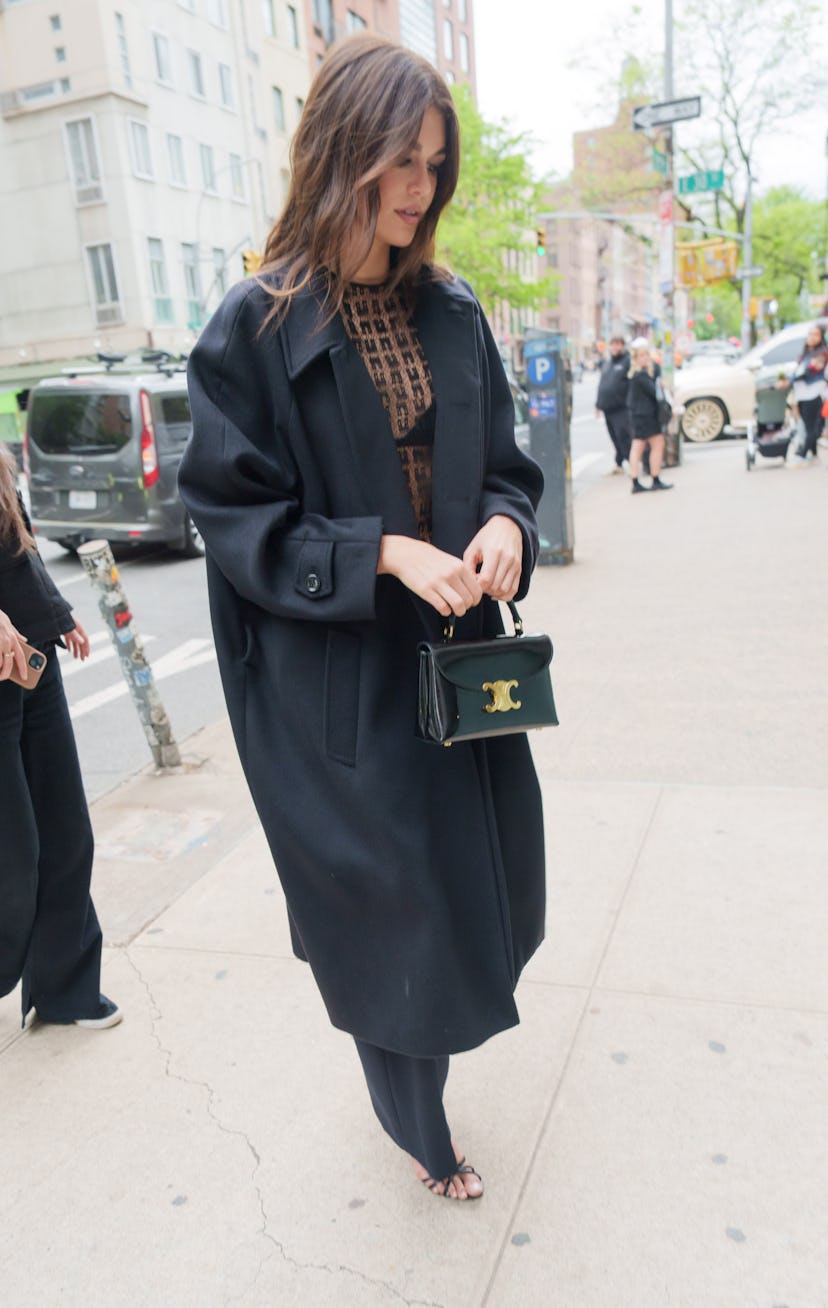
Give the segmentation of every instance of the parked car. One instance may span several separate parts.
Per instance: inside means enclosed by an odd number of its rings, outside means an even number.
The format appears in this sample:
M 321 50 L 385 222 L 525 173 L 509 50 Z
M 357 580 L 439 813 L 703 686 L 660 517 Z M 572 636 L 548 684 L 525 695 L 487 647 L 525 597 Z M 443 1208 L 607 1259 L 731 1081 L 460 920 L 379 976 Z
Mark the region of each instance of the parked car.
M 111 542 L 161 542 L 190 557 L 204 554 L 202 540 L 177 493 L 178 467 L 192 427 L 184 368 L 171 366 L 164 355 L 151 357 L 158 365 L 157 370 L 127 371 L 110 362 L 110 370 L 53 377 L 40 381 L 30 392 L 27 414 L 25 453 L 33 526 L 38 534 L 71 550 L 89 539 L 103 538 Z
M 675 377 L 674 398 L 676 403 L 684 407 L 681 423 L 683 435 L 692 442 L 711 442 L 728 429 L 739 432 L 745 431 L 754 414 L 756 399 L 756 375 L 762 369 L 775 367 L 789 377 L 802 350 L 810 323 L 805 322 L 786 327 L 749 351 L 734 363 L 720 363 L 682 369 Z M 823 325 L 828 324 L 828 319 L 819 319 Z

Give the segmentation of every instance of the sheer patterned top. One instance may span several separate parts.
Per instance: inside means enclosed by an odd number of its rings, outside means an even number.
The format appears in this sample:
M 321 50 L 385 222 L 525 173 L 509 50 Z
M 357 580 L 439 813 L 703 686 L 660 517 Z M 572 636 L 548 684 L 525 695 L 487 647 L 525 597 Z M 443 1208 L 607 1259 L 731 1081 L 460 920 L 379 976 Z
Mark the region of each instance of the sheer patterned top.
M 356 346 L 383 404 L 396 445 L 411 497 L 419 538 L 431 540 L 432 462 L 435 424 L 435 410 L 431 374 L 412 317 L 412 308 L 404 292 L 397 291 L 385 299 L 381 287 L 352 283 L 346 290 L 342 314 L 347 333 Z

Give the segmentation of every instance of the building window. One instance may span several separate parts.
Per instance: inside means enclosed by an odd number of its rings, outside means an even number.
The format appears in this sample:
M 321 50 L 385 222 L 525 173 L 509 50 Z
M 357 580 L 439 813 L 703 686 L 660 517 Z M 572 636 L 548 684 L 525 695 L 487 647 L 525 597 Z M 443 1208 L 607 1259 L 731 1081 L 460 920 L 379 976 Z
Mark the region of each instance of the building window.
M 227 17 L 225 0 L 207 0 L 207 14 L 208 20 L 218 27 L 227 28 Z
M 179 7 L 183 7 L 191 12 L 195 12 L 195 0 L 178 0 Z
M 453 26 L 450 19 L 446 18 L 443 21 L 443 42 L 444 56 L 447 60 L 452 61 L 454 57 Z
M 154 304 L 155 319 L 157 323 L 169 325 L 174 322 L 173 302 L 170 295 L 163 244 L 162 240 L 157 238 L 148 238 L 148 251 L 151 285 Z
M 187 182 L 183 142 L 180 136 L 172 134 L 167 134 L 167 144 L 170 181 L 172 185 L 179 187 L 187 187 Z
M 50 16 L 50 22 L 51 30 L 56 31 L 62 30 L 62 23 L 60 15 L 55 14 Z
M 295 49 L 300 49 L 299 27 L 297 11 L 293 5 L 287 5 L 288 27 L 288 32 L 290 45 Z
M 295 103 L 296 107 L 297 117 L 297 122 L 301 118 L 304 108 L 305 103 L 304 99 L 300 97 L 296 97 Z
M 463 72 L 468 73 L 470 69 L 469 50 L 469 43 L 467 34 L 464 32 L 459 32 L 459 49 L 460 65 Z
M 334 21 L 332 0 L 312 0 L 312 15 L 314 26 L 318 28 L 326 44 L 330 44 L 334 38 Z
M 263 0 L 262 7 L 264 26 L 266 36 L 275 38 L 277 34 L 276 27 L 274 7 L 274 0 Z
M 367 23 L 361 16 L 348 9 L 346 16 L 346 26 L 349 34 L 359 32 L 367 27 Z
M 118 285 L 111 245 L 106 243 L 97 245 L 88 246 L 86 250 L 96 316 L 96 325 L 101 326 L 109 325 L 121 321 L 122 315 Z
M 230 66 L 225 64 L 218 64 L 219 74 L 220 91 L 222 104 L 225 108 L 231 109 L 235 109 L 235 98 L 233 85 L 232 70 Z
M 229 167 L 231 190 L 231 195 L 234 200 L 244 201 L 245 197 L 245 192 L 243 166 L 243 161 L 239 155 L 232 153 L 229 156 Z
M 284 99 L 282 91 L 279 87 L 274 86 L 272 89 L 273 111 L 276 130 L 281 133 L 285 132 L 286 128 L 284 108 Z
M 187 308 L 187 325 L 192 330 L 196 330 L 202 324 L 202 301 L 200 273 L 197 257 L 197 249 L 195 245 L 190 243 L 181 243 L 181 256 L 183 268 L 185 293 Z
M 57 62 L 66 62 L 66 51 L 65 47 L 55 47 L 55 56 Z
M 103 188 L 101 182 L 101 171 L 93 121 L 88 117 L 65 123 L 65 129 L 72 181 L 76 204 L 81 205 L 97 202 L 103 198 Z
M 115 12 L 114 16 L 117 42 L 123 79 L 127 88 L 132 88 L 132 79 L 125 25 L 122 13 Z
M 465 23 L 468 21 L 467 0 L 457 0 L 457 8 L 458 18 L 461 23 Z
M 128 119 L 133 169 L 134 174 L 138 177 L 151 180 L 154 176 L 151 152 L 149 132 L 146 123 L 138 120 Z
M 153 50 L 156 78 L 159 82 L 168 86 L 173 86 L 173 75 L 171 51 L 169 39 L 166 35 L 157 32 L 152 34 Z
M 227 288 L 226 283 L 226 262 L 224 248 L 213 247 L 212 253 L 213 259 L 214 277 L 213 284 L 219 295 L 223 296 L 226 292 Z
M 199 147 L 203 186 L 204 191 L 211 193 L 217 193 L 215 162 L 213 147 L 202 143 Z
M 193 49 L 187 49 L 190 83 L 190 90 L 192 95 L 197 98 L 205 99 L 205 94 L 201 55 Z
M 259 129 L 259 119 L 256 92 L 253 77 L 248 74 L 248 94 L 249 98 L 251 121 L 258 132 Z
M 455 75 L 452 69 L 447 69 L 444 74 L 446 82 L 450 84 L 455 84 L 456 79 Z

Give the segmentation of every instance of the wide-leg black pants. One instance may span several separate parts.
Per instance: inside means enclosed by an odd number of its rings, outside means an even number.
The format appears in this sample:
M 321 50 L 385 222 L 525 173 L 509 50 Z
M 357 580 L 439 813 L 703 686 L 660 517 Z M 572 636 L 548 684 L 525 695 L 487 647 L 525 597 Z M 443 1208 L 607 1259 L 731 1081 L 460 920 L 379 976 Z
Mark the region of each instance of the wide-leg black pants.
M 102 935 L 90 894 L 93 853 L 93 837 L 71 722 L 55 647 L 49 645 L 47 666 L 36 688 L 27 691 L 9 681 L 0 682 L 0 995 L 10 993 L 21 978 L 23 1019 L 34 1006 L 42 1019 L 61 1024 L 99 1015 Z
M 443 1105 L 443 1092 L 449 1069 L 449 1057 L 419 1058 L 392 1052 L 356 1039 L 355 1043 L 361 1060 L 375 1112 L 382 1126 L 399 1147 L 422 1164 L 436 1181 L 452 1175 L 456 1169 L 456 1161 Z

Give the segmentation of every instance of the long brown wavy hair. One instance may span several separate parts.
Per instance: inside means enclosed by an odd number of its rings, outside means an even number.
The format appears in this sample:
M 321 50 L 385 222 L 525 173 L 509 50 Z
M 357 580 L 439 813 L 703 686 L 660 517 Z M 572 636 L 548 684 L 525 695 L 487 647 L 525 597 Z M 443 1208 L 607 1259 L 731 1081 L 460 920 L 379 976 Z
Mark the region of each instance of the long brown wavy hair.
M 453 100 L 444 79 L 424 58 L 394 43 L 370 34 L 357 34 L 336 45 L 316 73 L 291 149 L 291 184 L 284 210 L 268 235 L 260 279 L 275 302 L 265 322 L 280 322 L 294 296 L 322 273 L 330 318 L 341 309 L 345 289 L 367 258 L 374 239 L 379 208 L 379 178 L 415 145 L 425 112 L 432 106 L 443 115 L 446 133 L 446 161 L 439 167 L 434 197 L 408 248 L 393 249 L 391 275 L 384 291 L 389 295 L 400 285 L 411 288 L 425 271 L 431 279 L 449 279 L 451 274 L 433 264 L 434 238 L 439 216 L 455 191 L 459 167 L 459 127 Z
M 15 462 L 10 452 L 4 444 L 0 441 L 0 544 L 18 555 L 25 549 L 36 552 L 36 544 L 26 525 L 21 509 L 17 489 L 17 470 Z

